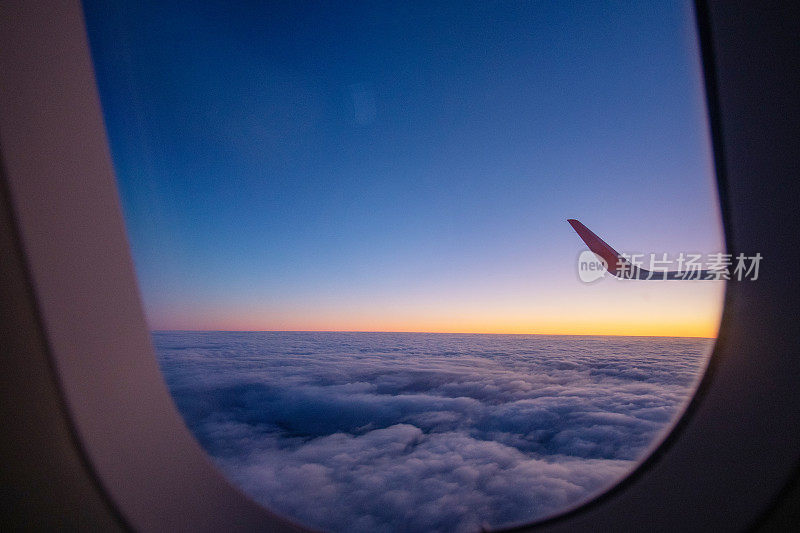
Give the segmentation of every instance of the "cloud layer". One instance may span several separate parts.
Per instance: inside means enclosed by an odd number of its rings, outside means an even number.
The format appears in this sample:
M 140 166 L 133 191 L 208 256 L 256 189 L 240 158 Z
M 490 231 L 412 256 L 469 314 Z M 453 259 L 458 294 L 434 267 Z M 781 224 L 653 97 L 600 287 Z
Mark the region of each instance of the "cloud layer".
M 610 485 L 634 467 L 690 397 L 712 342 L 706 339 L 361 333 L 194 333 L 160 332 L 153 334 L 159 360 L 174 397 L 190 428 L 218 465 L 243 490 L 273 510 L 314 527 L 334 531 L 470 531 L 527 522 L 572 506 Z

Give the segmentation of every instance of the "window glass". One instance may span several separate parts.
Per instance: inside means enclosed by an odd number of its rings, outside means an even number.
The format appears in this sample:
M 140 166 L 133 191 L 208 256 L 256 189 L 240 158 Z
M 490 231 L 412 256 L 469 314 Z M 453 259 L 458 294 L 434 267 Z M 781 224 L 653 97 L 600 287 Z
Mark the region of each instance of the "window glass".
M 455 2 L 451 3 L 133 2 L 88 0 L 84 3 L 97 79 L 142 297 L 164 378 L 186 423 L 221 471 L 261 504 L 306 526 L 333 531 L 477 531 L 532 522 L 576 506 L 620 481 L 660 442 L 694 392 L 717 332 L 724 280 L 617 279 L 599 263 L 566 219 L 576 219 L 649 272 L 683 269 L 695 255 L 705 276 L 723 249 L 694 16 L 689 2 Z

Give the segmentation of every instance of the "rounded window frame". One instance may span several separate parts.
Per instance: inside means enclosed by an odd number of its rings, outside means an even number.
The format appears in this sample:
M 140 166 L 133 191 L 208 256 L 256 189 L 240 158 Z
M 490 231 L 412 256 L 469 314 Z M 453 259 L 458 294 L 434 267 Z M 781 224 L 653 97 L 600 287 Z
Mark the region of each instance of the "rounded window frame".
M 103 491 L 126 524 L 136 530 L 166 529 L 303 530 L 247 498 L 220 474 L 186 428 L 164 384 L 150 342 L 128 247 L 79 0 L 58 2 L 8 2 L 5 13 L 16 26 L 0 36 L 4 81 L 0 97 L 0 158 L 39 317 L 68 418 L 83 455 Z M 755 524 L 795 473 L 800 451 L 800 420 L 791 420 L 800 407 L 791 377 L 800 375 L 800 358 L 795 357 L 796 339 L 786 339 L 786 317 L 776 312 L 773 300 L 797 294 L 775 277 L 784 268 L 774 262 L 759 282 L 728 283 L 719 337 L 696 396 L 664 442 L 628 476 L 597 498 L 543 521 L 516 529 L 547 531 L 666 529 L 719 526 L 742 530 Z M 747 153 L 766 120 L 774 125 L 771 135 L 789 134 L 789 125 L 748 105 L 751 89 L 771 80 L 766 60 L 734 69 L 740 55 L 770 28 L 753 29 L 738 21 L 735 6 L 698 2 L 697 9 L 721 203 L 728 253 L 760 251 L 765 257 L 782 257 L 791 264 L 798 254 L 781 232 L 766 233 L 751 200 L 764 198 L 763 179 L 781 184 L 767 150 Z M 725 501 L 708 502 L 709 495 L 724 495 Z

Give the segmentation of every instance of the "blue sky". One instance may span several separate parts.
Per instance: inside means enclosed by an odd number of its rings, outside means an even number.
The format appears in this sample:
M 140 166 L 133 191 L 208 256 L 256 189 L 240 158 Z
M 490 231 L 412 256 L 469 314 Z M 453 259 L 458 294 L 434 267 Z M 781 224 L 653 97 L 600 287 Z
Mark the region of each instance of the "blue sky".
M 458 2 L 452 5 L 424 3 L 338 3 L 306 6 L 296 2 L 175 2 L 102 2 L 84 1 L 100 93 L 143 300 L 153 329 L 369 330 L 714 334 L 719 315 L 721 287 L 716 283 L 646 284 L 605 280 L 590 286 L 578 282 L 574 263 L 583 246 L 564 220 L 578 218 L 620 250 L 649 252 L 718 251 L 722 248 L 695 30 L 687 3 Z

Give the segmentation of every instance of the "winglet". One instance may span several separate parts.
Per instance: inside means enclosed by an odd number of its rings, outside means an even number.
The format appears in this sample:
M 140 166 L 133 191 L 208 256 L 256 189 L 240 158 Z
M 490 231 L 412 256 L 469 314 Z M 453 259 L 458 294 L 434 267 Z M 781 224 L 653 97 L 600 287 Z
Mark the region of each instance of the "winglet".
M 632 263 L 576 219 L 566 219 L 572 227 L 591 251 L 605 262 L 606 271 L 619 278 L 646 280 L 654 279 L 671 280 L 710 280 L 729 279 L 721 277 L 723 272 L 716 270 L 702 270 L 650 271 Z
M 609 245 L 579 221 L 575 219 L 567 219 L 568 222 L 591 251 L 604 260 L 607 270 L 613 275 L 618 276 L 619 266 L 628 261 Z

